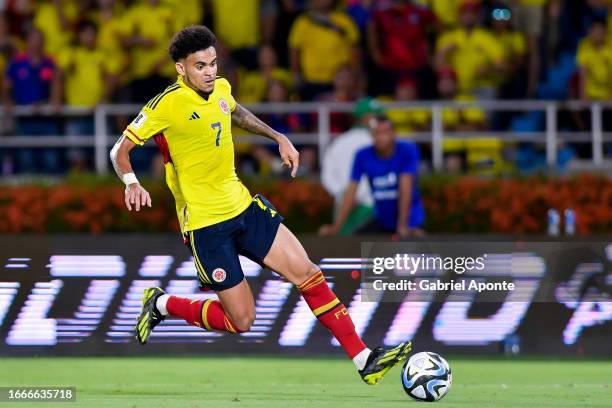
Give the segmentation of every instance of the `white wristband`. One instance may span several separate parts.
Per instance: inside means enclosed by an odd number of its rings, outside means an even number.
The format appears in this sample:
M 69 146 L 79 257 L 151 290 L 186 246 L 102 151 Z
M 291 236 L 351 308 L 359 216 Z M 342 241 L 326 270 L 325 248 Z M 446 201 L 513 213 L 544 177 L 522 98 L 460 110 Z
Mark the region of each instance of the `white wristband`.
M 126 186 L 126 187 L 134 183 L 138 183 L 138 181 L 134 173 L 132 173 L 134 172 L 125 174 L 122 176 L 122 180 Z

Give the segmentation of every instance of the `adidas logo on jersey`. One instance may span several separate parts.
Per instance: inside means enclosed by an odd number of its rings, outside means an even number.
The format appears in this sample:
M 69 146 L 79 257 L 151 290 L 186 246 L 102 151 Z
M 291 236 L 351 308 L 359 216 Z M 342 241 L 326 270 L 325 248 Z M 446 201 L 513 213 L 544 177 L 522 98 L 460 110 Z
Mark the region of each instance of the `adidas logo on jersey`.
M 200 116 L 195 112 L 193 112 L 189 119 L 190 120 L 195 120 L 200 118 Z

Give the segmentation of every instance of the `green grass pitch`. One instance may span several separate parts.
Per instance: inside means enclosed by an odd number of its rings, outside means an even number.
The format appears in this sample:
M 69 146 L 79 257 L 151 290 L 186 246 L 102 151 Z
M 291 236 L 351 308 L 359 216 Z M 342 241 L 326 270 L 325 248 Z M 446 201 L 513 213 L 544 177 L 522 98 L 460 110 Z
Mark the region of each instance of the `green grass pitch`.
M 366 386 L 357 375 L 351 362 L 345 359 L 200 357 L 106 358 L 0 358 L 0 386 L 77 386 L 77 401 L 70 403 L 0 403 L 0 407 L 108 407 L 150 408 L 165 407 L 245 407 L 284 408 L 315 407 L 320 408 L 399 407 L 422 406 L 423 403 L 413 402 L 404 394 L 399 378 L 400 369 L 396 366 L 378 386 Z M 505 360 L 448 358 L 452 369 L 454 382 L 449 394 L 434 406 L 459 407 L 581 407 L 612 407 L 612 361 Z

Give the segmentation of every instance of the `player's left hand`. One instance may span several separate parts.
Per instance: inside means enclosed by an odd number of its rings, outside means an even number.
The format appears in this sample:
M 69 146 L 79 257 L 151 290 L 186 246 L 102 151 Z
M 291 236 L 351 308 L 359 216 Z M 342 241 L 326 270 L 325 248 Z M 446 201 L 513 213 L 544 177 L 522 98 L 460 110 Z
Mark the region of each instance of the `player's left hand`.
M 291 169 L 291 176 L 294 177 L 296 176 L 299 164 L 299 152 L 295 148 L 291 142 L 287 137 L 283 137 L 279 143 L 279 151 L 282 163 L 283 166 Z

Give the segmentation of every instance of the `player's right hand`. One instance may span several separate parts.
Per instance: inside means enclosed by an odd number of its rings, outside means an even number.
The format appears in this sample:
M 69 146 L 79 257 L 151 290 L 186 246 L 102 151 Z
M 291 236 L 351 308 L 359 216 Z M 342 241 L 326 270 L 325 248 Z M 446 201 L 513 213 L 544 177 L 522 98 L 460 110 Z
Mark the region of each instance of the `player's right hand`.
M 150 194 L 138 183 L 133 183 L 126 187 L 125 194 L 125 203 L 128 210 L 131 211 L 133 206 L 137 212 L 141 207 L 145 207 L 145 205 L 151 208 L 152 204 Z
M 287 167 L 291 170 L 291 177 L 295 177 L 297 173 L 299 165 L 299 153 L 288 138 L 284 137 L 279 141 L 279 151 L 282 163 L 282 166 Z

